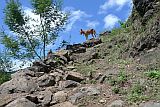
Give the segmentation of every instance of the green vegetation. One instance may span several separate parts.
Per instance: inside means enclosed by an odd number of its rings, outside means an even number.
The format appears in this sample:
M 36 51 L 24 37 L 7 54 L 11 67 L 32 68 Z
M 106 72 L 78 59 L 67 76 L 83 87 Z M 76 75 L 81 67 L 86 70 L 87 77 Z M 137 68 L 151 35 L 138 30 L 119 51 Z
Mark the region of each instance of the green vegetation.
M 6 72 L 0 72 L 0 85 L 5 82 L 10 80 L 11 78 L 11 74 Z
M 0 37 L 1 43 L 7 48 L 9 52 L 12 57 L 20 59 L 29 58 L 34 59 L 32 58 L 37 58 L 42 59 L 42 57 L 45 58 L 46 50 L 46 46 L 53 43 L 57 36 L 58 36 L 59 32 L 63 30 L 66 23 L 68 14 L 61 11 L 62 1 L 63 0 L 54 0 L 54 4 L 51 0 L 31 0 L 31 2 L 33 9 L 34 14 L 40 16 L 40 19 L 35 19 L 32 17 L 27 15 L 22 8 L 21 3 L 17 0 L 8 0 L 7 3 L 4 13 L 5 15 L 4 21 L 5 19 L 5 24 L 8 26 L 10 31 L 14 32 L 14 34 L 7 34 L 4 29 L 1 30 Z M 31 22 L 35 23 L 31 25 Z M 55 20 L 60 20 L 58 21 Z M 54 22 L 54 27 L 53 25 Z
M 83 64 L 76 64 L 76 66 L 75 66 L 78 72 L 79 72 L 85 75 L 86 76 L 88 76 L 94 73 L 95 72 L 94 67 L 95 66 Z
M 116 85 L 120 86 L 124 84 L 127 80 L 127 76 L 124 71 L 120 71 L 117 76 L 110 76 L 109 79 L 108 79 L 111 86 L 116 86 Z
M 116 87 L 112 87 L 112 92 L 114 92 L 116 94 L 120 93 L 120 87 L 114 86 Z
M 144 95 L 145 90 L 146 90 L 144 86 L 140 85 L 140 83 L 136 83 L 136 84 L 132 86 L 127 96 L 128 101 L 132 102 L 130 103 L 135 102 L 140 102 L 147 99 L 148 97 Z
M 0 72 L 6 72 L 11 71 L 12 63 L 10 58 L 8 58 L 8 54 L 7 50 L 4 49 L 4 50 L 0 52 Z
M 158 79 L 160 79 L 160 70 L 151 70 L 153 71 L 149 71 L 145 73 L 149 78 Z

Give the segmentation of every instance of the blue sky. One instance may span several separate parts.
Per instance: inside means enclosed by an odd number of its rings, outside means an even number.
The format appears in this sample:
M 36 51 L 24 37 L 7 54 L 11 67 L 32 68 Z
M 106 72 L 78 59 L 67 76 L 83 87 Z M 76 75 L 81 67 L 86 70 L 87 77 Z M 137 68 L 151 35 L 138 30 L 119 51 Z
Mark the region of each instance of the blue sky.
M 62 40 L 65 40 L 71 43 L 71 44 L 76 43 L 80 43 L 85 41 L 85 37 L 79 34 L 80 29 L 84 29 L 84 30 L 92 28 L 94 28 L 98 34 L 106 30 L 110 30 L 113 28 L 118 26 L 118 20 L 124 21 L 127 20 L 127 19 L 131 12 L 132 6 L 132 0 L 64 0 L 63 7 L 63 11 L 70 11 L 71 14 L 68 21 L 68 24 L 65 31 L 61 32 L 59 36 L 55 42 L 55 45 L 50 44 L 52 45 L 47 46 L 48 49 L 47 50 L 51 49 L 54 50 L 58 47 Z M 25 10 L 24 11 L 29 15 L 34 18 L 36 18 L 36 16 L 31 12 L 32 10 L 32 8 L 30 4 L 30 0 L 19 0 Z M 3 26 L 7 31 L 7 28 L 4 23 L 3 21 L 4 17 L 3 11 L 6 4 L 5 1 L 7 0 L 0 0 L 0 27 Z M 18 66 L 23 62 L 16 60 L 15 61 L 16 64 L 13 69 L 19 69 L 19 67 Z M 0 51 L 2 51 L 2 46 L 0 43 Z M 29 65 L 25 65 L 26 68 Z M 91 36 L 88 37 L 91 38 Z
M 62 40 L 66 40 L 72 43 L 78 43 L 83 42 L 85 41 L 85 37 L 79 34 L 79 31 L 81 28 L 85 30 L 86 29 L 94 28 L 96 30 L 97 34 L 106 30 L 109 30 L 117 26 L 118 26 L 118 20 L 125 21 L 128 17 L 130 14 L 132 6 L 131 0 L 64 0 L 63 6 L 63 10 L 66 11 L 70 11 L 71 14 L 69 19 L 68 24 L 65 31 L 60 33 L 60 36 L 57 38 L 55 46 L 49 45 L 48 48 L 52 48 L 55 49 Z M 3 15 L 3 10 L 5 6 L 5 0 L 1 0 L 0 5 L 0 25 L 1 25 L 5 26 L 3 22 L 4 14 Z M 25 9 L 26 12 L 28 8 L 29 12 L 32 8 L 29 1 L 31 0 L 19 0 L 21 3 L 23 7 L 25 7 L 26 11 Z M 27 13 L 30 14 L 30 12 Z

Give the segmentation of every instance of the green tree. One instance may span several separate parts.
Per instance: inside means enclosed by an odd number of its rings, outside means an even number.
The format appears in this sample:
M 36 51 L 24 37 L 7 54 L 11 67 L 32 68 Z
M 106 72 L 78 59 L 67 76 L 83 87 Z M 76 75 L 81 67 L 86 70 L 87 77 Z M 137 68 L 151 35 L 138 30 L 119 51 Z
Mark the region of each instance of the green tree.
M 4 51 L 0 50 L 0 72 L 7 72 L 11 71 L 12 64 L 11 60 L 8 56 L 7 51 L 6 49 L 2 50 Z
M 66 23 L 68 14 L 63 12 L 61 9 L 62 4 L 62 0 L 31 0 L 31 2 L 33 9 L 33 13 L 39 18 L 34 18 L 27 15 L 18 0 L 9 0 L 4 11 L 5 17 L 4 19 L 5 23 L 13 33 L 11 34 L 7 34 L 4 29 L 1 32 L 1 43 L 8 49 L 10 54 L 16 58 L 22 59 L 25 58 L 37 58 L 41 59 L 45 58 L 46 48 L 47 45 L 53 43 L 60 31 L 64 30 L 64 26 Z M 41 55 L 41 50 L 43 53 L 43 55 Z

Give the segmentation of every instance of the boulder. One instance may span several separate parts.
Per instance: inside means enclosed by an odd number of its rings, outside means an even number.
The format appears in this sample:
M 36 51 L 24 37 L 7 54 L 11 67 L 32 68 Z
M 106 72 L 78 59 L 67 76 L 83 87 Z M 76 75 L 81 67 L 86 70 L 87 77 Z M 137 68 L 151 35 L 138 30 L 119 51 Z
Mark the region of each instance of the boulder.
M 80 85 L 80 83 L 70 80 L 65 80 L 67 81 L 60 81 L 59 84 L 59 89 L 61 90 L 65 88 L 71 88 L 76 87 Z
M 35 102 L 33 103 L 37 104 L 39 103 L 38 99 L 36 95 L 28 94 L 30 95 L 25 96 L 25 98 L 32 102 Z
M 38 86 L 35 81 L 36 78 L 22 77 L 24 78 L 20 77 L 16 77 L 18 78 L 11 79 L 11 80 L 4 83 L 0 86 L 0 92 L 1 94 L 5 94 L 20 93 L 31 93 L 37 90 L 38 88 Z
M 71 103 L 74 103 L 72 104 L 76 103 L 76 101 L 85 96 L 85 94 L 80 92 L 76 93 L 73 95 L 69 97 Z
M 52 98 L 52 102 L 56 104 L 59 103 L 65 102 L 67 100 L 67 96 L 68 96 L 66 92 L 62 91 L 59 91 L 55 93 Z
M 50 70 L 50 65 L 48 65 L 41 61 L 37 61 L 33 62 L 33 65 L 31 69 L 34 71 L 41 72 L 43 72 L 48 73 Z
M 160 103 L 154 102 L 145 102 L 147 103 L 142 103 L 138 106 L 141 107 L 160 107 Z
M 73 66 L 67 66 L 67 69 L 72 70 L 76 68 Z
M 64 103 L 60 103 L 52 106 L 50 107 L 79 107 L 72 104 L 69 102 L 62 102 Z
M 26 93 L 21 94 L 23 93 L 14 93 L 12 94 L 0 94 L 0 107 L 3 107 L 16 99 L 22 97 L 26 95 Z
M 53 93 L 51 91 L 47 90 L 43 91 L 40 91 L 37 96 L 38 100 L 38 102 L 40 102 L 43 107 L 45 106 L 49 106 L 52 101 L 52 99 Z
M 101 39 L 97 39 L 91 38 L 93 39 L 88 40 L 82 44 L 84 45 L 84 46 L 88 48 L 88 47 L 92 47 L 101 43 L 102 43 Z
M 72 53 L 82 53 L 86 52 L 86 47 L 83 46 L 85 45 L 79 44 L 74 44 L 72 45 L 67 45 L 66 50 L 68 50 Z
M 60 73 L 56 72 L 52 73 L 49 74 L 49 75 L 54 77 L 55 79 L 55 81 L 56 83 L 62 80 L 63 80 L 63 76 L 65 76 Z
M 72 95 L 69 97 L 69 101 L 74 104 L 74 103 L 78 102 L 76 101 L 83 97 L 87 96 L 98 95 L 100 94 L 100 90 L 99 87 L 96 87 L 90 86 L 88 87 L 84 87 L 80 88 L 80 90 L 76 93 Z
M 124 107 L 124 101 L 120 100 L 116 100 L 114 101 L 109 105 L 106 107 Z
M 80 92 L 90 96 L 93 95 L 99 95 L 100 93 L 100 87 L 96 87 L 91 86 L 87 87 L 82 87 L 80 90 Z
M 6 107 L 36 107 L 36 103 L 35 105 L 34 103 L 30 101 L 25 98 L 19 98 L 15 100 L 8 104 Z
M 16 72 L 12 74 L 11 73 L 11 77 L 12 79 L 22 77 L 35 77 L 35 72 L 30 70 L 27 68 L 25 69 L 19 70 Z
M 67 59 L 68 60 L 69 60 L 70 52 L 71 51 L 65 50 L 60 50 L 56 52 L 55 55 L 62 56 L 66 57 Z
M 55 77 L 47 74 L 46 74 L 42 76 L 37 79 L 37 82 L 38 86 L 42 87 L 46 87 L 53 86 L 56 84 Z
M 72 80 L 78 82 L 80 82 L 84 80 L 84 79 L 83 75 L 77 72 L 69 71 L 68 73 L 67 71 L 66 80 Z

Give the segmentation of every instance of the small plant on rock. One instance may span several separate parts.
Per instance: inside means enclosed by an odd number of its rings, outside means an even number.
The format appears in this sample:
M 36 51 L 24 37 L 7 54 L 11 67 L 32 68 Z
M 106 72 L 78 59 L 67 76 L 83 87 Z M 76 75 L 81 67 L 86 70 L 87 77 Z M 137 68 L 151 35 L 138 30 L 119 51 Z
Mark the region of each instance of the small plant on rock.
M 145 73 L 149 78 L 160 79 L 160 70 L 153 70 Z

